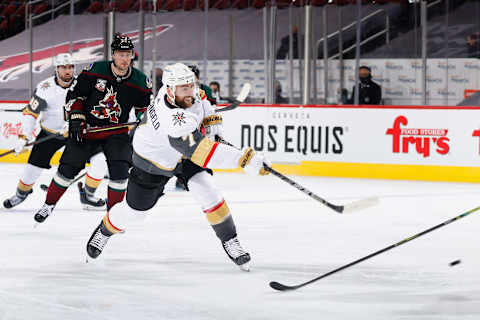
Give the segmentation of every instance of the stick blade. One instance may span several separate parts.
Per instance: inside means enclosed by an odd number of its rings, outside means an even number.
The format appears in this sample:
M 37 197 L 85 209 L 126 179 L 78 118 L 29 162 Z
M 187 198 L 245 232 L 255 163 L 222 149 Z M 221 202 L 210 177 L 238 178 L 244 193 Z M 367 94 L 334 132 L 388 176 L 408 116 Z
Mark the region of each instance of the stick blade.
M 371 197 L 363 199 L 344 205 L 343 213 L 347 213 L 362 210 L 376 205 L 380 202 L 379 201 L 378 197 Z
M 251 89 L 251 84 L 249 83 L 245 83 L 242 88 L 239 94 L 236 99 L 236 100 L 240 102 L 244 102 L 249 93 Z
M 289 291 L 294 290 L 298 287 L 294 286 L 290 286 L 284 285 L 278 282 L 274 281 L 273 281 L 269 283 L 270 287 L 278 291 Z

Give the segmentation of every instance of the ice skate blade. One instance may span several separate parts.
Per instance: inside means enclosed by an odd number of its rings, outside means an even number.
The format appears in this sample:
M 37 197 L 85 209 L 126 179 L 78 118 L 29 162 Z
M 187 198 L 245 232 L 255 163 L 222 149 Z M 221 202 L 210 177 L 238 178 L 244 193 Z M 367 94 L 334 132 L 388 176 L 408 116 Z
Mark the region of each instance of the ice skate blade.
M 83 210 L 88 211 L 105 211 L 107 210 L 105 205 L 100 207 L 97 207 L 86 204 L 82 204 L 82 206 Z
M 238 266 L 240 269 L 241 270 L 246 272 L 250 272 L 250 266 L 249 262 L 247 262 L 243 264 Z

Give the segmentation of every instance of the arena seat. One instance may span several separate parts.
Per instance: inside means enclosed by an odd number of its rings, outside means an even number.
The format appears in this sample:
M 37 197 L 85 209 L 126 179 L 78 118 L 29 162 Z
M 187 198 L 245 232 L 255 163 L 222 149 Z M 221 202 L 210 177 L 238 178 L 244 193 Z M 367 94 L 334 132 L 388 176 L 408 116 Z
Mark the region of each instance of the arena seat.
M 87 9 L 88 12 L 94 14 L 101 12 L 104 8 L 103 9 L 103 4 L 99 1 L 93 1 L 89 6 Z
M 242 9 L 248 8 L 248 0 L 233 0 L 232 3 L 232 8 L 241 9 Z

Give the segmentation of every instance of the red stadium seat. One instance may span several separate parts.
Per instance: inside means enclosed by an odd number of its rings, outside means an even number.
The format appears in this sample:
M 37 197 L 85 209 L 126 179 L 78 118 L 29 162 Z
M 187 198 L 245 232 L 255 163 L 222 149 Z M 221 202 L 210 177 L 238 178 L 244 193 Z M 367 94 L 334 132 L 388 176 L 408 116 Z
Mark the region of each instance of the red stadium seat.
M 199 4 L 198 6 L 200 10 L 204 10 L 204 2 L 206 1 L 202 0 L 199 0 Z M 209 9 L 213 7 L 213 1 L 215 0 L 209 0 Z
M 183 0 L 183 2 L 182 6 L 183 10 L 188 11 L 195 9 L 197 5 L 197 0 Z
M 22 3 L 17 9 L 14 14 L 14 15 L 18 15 L 18 16 L 23 18 L 25 15 L 25 5 L 26 7 L 25 3 Z
M 258 9 L 265 7 L 266 1 L 264 0 L 253 0 L 250 5 L 252 7 Z
M 117 9 L 120 12 L 125 12 L 129 11 L 133 4 L 133 1 L 131 0 L 123 0 L 119 5 Z
M 292 1 L 293 0 L 276 0 L 277 9 L 278 8 L 280 9 L 288 7 Z
M 17 5 L 13 4 L 10 4 L 6 6 L 1 13 L 1 15 L 6 16 L 12 15 L 17 9 Z
M 248 0 L 233 0 L 232 3 L 232 8 L 240 9 L 244 9 L 248 7 Z
M 87 9 L 88 12 L 94 14 L 101 12 L 104 8 L 102 3 L 98 1 L 93 1 L 89 6 Z
M 168 11 L 172 11 L 180 9 L 181 5 L 179 0 L 167 0 L 163 8 L 163 9 Z
M 300 7 L 301 7 L 305 5 L 306 1 L 304 0 L 296 0 L 293 4 L 295 5 L 293 6 Z
M 212 0 L 213 4 L 213 8 L 216 9 L 225 9 L 230 8 L 230 0 Z
M 35 5 L 33 9 L 33 14 L 36 15 L 37 15 L 46 11 L 48 7 L 47 8 L 47 4 L 43 3 L 38 3 L 40 4 Z
M 326 0 L 311 0 L 311 2 L 310 2 L 312 6 L 323 6 L 327 4 L 329 2 Z

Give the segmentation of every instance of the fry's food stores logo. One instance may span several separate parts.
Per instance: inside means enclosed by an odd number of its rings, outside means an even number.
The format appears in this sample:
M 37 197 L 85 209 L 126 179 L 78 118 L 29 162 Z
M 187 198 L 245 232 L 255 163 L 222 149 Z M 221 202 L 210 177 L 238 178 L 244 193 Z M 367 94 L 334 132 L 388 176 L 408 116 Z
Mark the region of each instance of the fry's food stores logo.
M 386 134 L 388 135 L 392 135 L 393 143 L 392 142 L 393 148 L 392 149 L 393 153 L 409 153 L 411 144 L 414 148 L 415 152 L 429 158 L 431 152 L 435 152 L 441 155 L 444 155 L 448 153 L 450 148 L 448 143 L 451 140 L 447 137 L 448 129 L 432 129 L 410 128 L 401 128 L 401 125 L 405 126 L 409 123 L 405 116 L 398 116 L 395 120 L 392 128 L 387 129 Z

